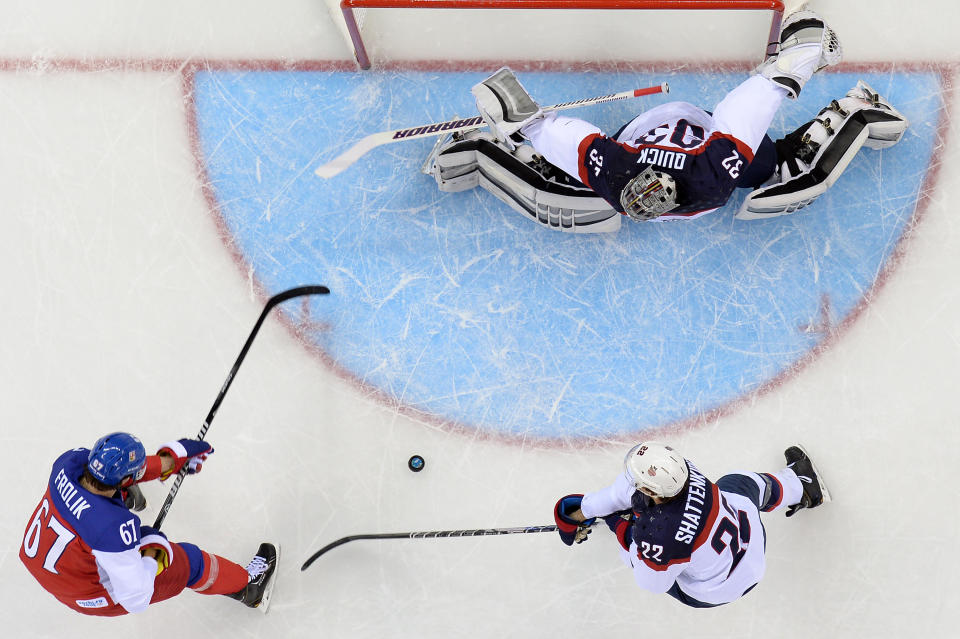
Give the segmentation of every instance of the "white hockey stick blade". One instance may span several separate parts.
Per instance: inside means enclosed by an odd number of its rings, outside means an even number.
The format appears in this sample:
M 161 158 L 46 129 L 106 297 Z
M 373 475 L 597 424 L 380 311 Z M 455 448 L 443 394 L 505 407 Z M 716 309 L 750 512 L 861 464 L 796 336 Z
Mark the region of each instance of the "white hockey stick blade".
M 464 131 L 480 128 L 484 123 L 480 116 L 467 119 L 457 119 L 421 126 L 376 133 L 366 136 L 331 161 L 317 168 L 314 173 L 320 178 L 330 178 L 340 173 L 354 163 L 369 151 L 378 146 L 398 141 Z
M 272 597 L 273 590 L 279 574 L 281 553 L 281 546 L 277 543 L 276 548 L 277 554 L 274 572 L 265 590 L 260 604 L 257 608 L 262 614 L 266 614 L 268 611 Z
M 456 119 L 425 125 L 376 133 L 364 137 L 332 160 L 316 168 L 315 175 L 321 178 L 328 179 L 337 175 L 352 165 L 361 157 L 374 148 L 386 144 L 406 140 L 461 132 L 480 128 L 485 125 L 480 115 L 465 119 Z M 659 85 L 612 94 L 562 103 L 544 108 L 546 112 L 598 104 L 659 93 L 669 93 L 669 85 L 665 81 Z

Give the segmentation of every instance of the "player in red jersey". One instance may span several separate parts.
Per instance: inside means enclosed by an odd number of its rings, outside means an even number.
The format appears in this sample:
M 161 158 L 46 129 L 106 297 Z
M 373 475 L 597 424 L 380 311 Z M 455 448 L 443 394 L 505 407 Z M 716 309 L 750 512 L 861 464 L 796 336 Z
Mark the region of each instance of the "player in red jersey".
M 170 542 L 162 532 L 140 523 L 139 517 L 127 508 L 121 493 L 135 483 L 166 478 L 186 467 L 188 473 L 196 473 L 213 450 L 205 441 L 186 439 L 165 443 L 155 455 L 147 456 L 141 442 L 135 436 L 117 431 L 99 439 L 92 449 L 78 448 L 62 453 L 53 464 L 46 490 L 27 525 L 19 555 L 23 563 L 44 589 L 70 608 L 87 615 L 114 616 L 144 611 L 149 604 L 173 597 L 188 588 L 203 594 L 225 594 L 251 607 L 259 607 L 272 586 L 277 554 L 275 547 L 265 542 L 247 568 L 185 542 Z

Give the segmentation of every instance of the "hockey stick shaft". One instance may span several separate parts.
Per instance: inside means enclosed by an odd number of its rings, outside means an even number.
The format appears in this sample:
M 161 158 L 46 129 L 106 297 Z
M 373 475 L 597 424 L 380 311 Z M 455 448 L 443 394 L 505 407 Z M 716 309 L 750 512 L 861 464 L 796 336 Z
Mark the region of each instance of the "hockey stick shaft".
M 485 123 L 479 115 L 468 119 L 456 119 L 419 126 L 376 133 L 364 137 L 334 159 L 318 167 L 314 172 L 318 177 L 325 178 L 334 177 L 355 163 L 361 157 L 374 148 L 389 143 L 466 131 L 481 128 Z M 596 97 L 576 100 L 545 107 L 543 111 L 556 111 L 599 104 L 637 97 L 661 93 L 669 93 L 669 85 L 665 82 L 659 85 Z
M 316 560 L 329 551 L 351 541 L 368 539 L 411 539 L 482 536 L 550 532 L 555 532 L 557 529 L 556 525 L 522 527 L 460 530 L 434 531 L 354 535 L 341 538 L 323 547 L 308 558 L 301 567 L 301 571 L 305 570 Z
M 200 429 L 197 439 L 203 440 L 237 372 L 267 316 L 274 307 L 290 299 L 307 295 L 322 295 L 329 294 L 329 290 L 326 286 L 313 285 L 289 289 L 271 297 L 266 304 L 230 371 Z M 187 466 L 185 465 L 177 475 L 153 525 L 154 528 L 159 529 L 173 503 L 182 482 L 187 473 Z

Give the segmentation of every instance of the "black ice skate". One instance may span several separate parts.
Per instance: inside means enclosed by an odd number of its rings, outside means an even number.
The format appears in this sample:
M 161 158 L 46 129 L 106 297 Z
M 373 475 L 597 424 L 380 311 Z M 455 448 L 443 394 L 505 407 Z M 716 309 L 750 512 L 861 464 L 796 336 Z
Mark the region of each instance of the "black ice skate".
M 274 575 L 279 555 L 278 549 L 272 544 L 264 542 L 260 546 L 257 553 L 246 568 L 251 580 L 244 589 L 227 596 L 237 600 L 252 608 L 258 608 L 265 613 L 269 603 L 275 579 Z
M 817 507 L 831 500 L 829 492 L 820 478 L 814 465 L 804 449 L 798 446 L 791 446 L 784 453 L 788 467 L 793 470 L 801 482 L 803 491 L 800 503 L 789 506 L 786 514 L 789 518 L 800 509 Z

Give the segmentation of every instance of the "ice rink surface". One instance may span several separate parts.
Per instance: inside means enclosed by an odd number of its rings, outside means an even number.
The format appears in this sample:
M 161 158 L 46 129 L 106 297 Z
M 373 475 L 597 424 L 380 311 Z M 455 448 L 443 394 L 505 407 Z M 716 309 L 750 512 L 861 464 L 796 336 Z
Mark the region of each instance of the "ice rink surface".
M 824 349 L 758 394 L 748 387 L 725 411 L 695 408 L 692 415 L 627 424 L 583 438 L 583 431 L 564 436 L 564 419 L 497 406 L 488 414 L 513 425 L 506 433 L 456 413 L 449 403 L 413 403 L 368 360 L 350 367 L 346 357 L 384 352 L 384 371 L 404 363 L 377 331 L 397 330 L 390 314 L 359 329 L 349 354 L 336 352 L 338 320 L 377 308 L 377 296 L 349 292 L 347 256 L 367 268 L 364 292 L 378 272 L 394 277 L 378 244 L 349 243 L 332 259 L 346 232 L 391 233 L 392 250 L 403 240 L 401 215 L 416 233 L 460 230 L 456 217 L 464 200 L 439 199 L 418 174 L 408 170 L 423 158 L 400 144 L 376 152 L 357 181 L 312 188 L 322 201 L 342 196 L 347 207 L 360 184 L 380 175 L 406 209 L 356 207 L 356 227 L 326 211 L 311 225 L 308 187 L 292 207 L 234 216 L 229 184 L 249 185 L 242 153 L 231 155 L 210 140 L 238 141 L 256 108 L 286 94 L 267 90 L 251 76 L 264 73 L 281 79 L 285 71 L 328 75 L 316 84 L 317 102 L 339 81 L 366 83 L 377 91 L 384 120 L 357 123 L 372 132 L 407 124 L 411 97 L 394 91 L 398 79 L 415 77 L 446 65 L 466 79 L 507 62 L 560 77 L 572 92 L 603 73 L 667 79 L 681 87 L 691 74 L 741 75 L 760 57 L 769 17 L 760 11 L 733 15 L 373 11 L 367 16 L 367 44 L 380 67 L 363 80 L 353 64 L 335 17 L 322 2 L 20 3 L 7 9 L 0 29 L 0 156 L 5 228 L 0 250 L 4 270 L 1 442 L 7 451 L 9 499 L 1 522 L 0 591 L 6 637 L 555 637 L 569 634 L 676 634 L 690 637 L 956 637 L 958 511 L 951 504 L 959 412 L 953 399 L 960 351 L 960 228 L 953 202 L 960 201 L 954 25 L 960 9 L 945 1 L 918 3 L 907 13 L 900 2 L 827 2 L 813 4 L 837 29 L 846 51 L 845 64 L 825 77 L 831 91 L 860 74 L 919 114 L 903 143 L 853 167 L 833 206 L 761 223 L 799 233 L 833 212 L 831 231 L 856 248 L 858 236 L 880 245 L 875 277 L 851 274 L 853 320 L 827 330 Z M 245 564 L 262 539 L 278 542 L 284 549 L 273 605 L 267 617 L 223 599 L 188 592 L 145 613 L 109 620 L 82 617 L 57 604 L 21 567 L 17 553 L 51 463 L 65 449 L 89 445 L 108 430 L 137 432 L 150 450 L 168 439 L 195 435 L 269 294 L 298 283 L 331 285 L 331 316 L 322 317 L 323 301 L 288 309 L 265 324 L 207 435 L 218 451 L 201 475 L 185 481 L 163 529 L 174 540 L 189 541 Z M 561 494 L 596 490 L 618 474 L 623 454 L 646 426 L 674 444 L 713 480 L 729 470 L 778 470 L 784 448 L 803 441 L 823 471 L 836 501 L 818 511 L 766 518 L 768 574 L 754 592 L 728 607 L 694 610 L 640 590 L 620 563 L 611 534 L 597 529 L 585 545 L 565 548 L 553 534 L 446 540 L 358 541 L 327 554 L 304 573 L 298 567 L 318 547 L 349 534 L 551 524 L 551 508 Z M 489 236 L 506 247 L 582 258 L 577 239 L 551 235 L 511 211 L 489 204 Z M 200 73 L 250 77 L 230 103 L 249 109 L 232 129 L 209 135 L 228 120 L 203 119 Z M 278 241 L 268 235 L 289 222 L 297 206 L 302 228 L 321 232 L 328 258 L 315 263 L 304 252 L 293 282 L 288 262 L 268 249 Z M 733 245 L 741 236 L 729 207 L 715 214 L 702 233 L 724 231 Z M 304 180 L 327 148 L 289 159 L 289 181 Z M 852 205 L 860 200 L 892 220 L 886 236 Z M 464 259 L 462 244 L 437 244 L 435 258 L 441 264 Z M 151 523 L 167 488 L 144 486 L 150 505 L 143 519 Z M 650 240 L 623 228 L 606 247 Z M 405 461 L 418 452 L 427 459 L 423 473 L 411 474 Z M 436 200 L 420 211 L 406 199 L 433 192 Z M 889 195 L 902 177 L 917 186 L 898 198 Z M 686 284 L 702 287 L 707 271 L 691 269 Z M 619 395 L 616 369 L 610 375 L 608 398 Z M 856 225 L 845 229 L 843 207 L 854 210 Z M 432 389 L 416 371 L 400 378 Z M 530 389 L 531 406 L 543 401 L 544 388 Z M 448 339 L 426 340 L 444 356 Z M 677 236 L 695 238 L 699 231 L 678 228 Z M 694 375 L 677 380 L 708 388 Z M 711 359 L 725 378 L 722 355 Z

